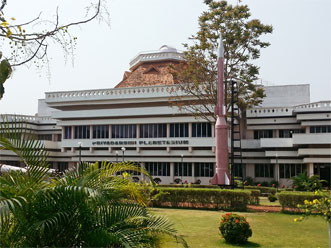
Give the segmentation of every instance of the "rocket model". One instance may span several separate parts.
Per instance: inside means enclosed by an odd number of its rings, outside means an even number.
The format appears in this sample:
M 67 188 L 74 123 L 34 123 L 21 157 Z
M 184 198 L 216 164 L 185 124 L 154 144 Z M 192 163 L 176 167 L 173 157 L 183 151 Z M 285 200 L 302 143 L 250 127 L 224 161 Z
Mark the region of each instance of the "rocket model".
M 217 104 L 215 108 L 215 114 L 217 115 L 217 119 L 215 127 L 216 143 L 216 172 L 212 180 L 212 184 L 223 185 L 230 185 L 230 177 L 228 167 L 228 144 L 227 125 L 225 115 L 225 111 L 224 86 L 224 50 L 222 38 L 222 35 L 220 35 L 220 41 L 218 49 L 218 73 L 217 96 Z

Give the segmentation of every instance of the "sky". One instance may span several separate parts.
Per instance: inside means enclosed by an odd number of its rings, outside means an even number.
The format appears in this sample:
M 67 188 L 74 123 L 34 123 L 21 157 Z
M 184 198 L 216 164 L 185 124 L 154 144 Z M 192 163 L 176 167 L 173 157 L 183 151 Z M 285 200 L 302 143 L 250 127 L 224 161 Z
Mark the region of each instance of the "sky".
M 110 19 L 110 26 L 95 21 L 69 31 L 78 38 L 78 44 L 75 51 L 74 62 L 70 59 L 65 61 L 61 47 L 53 43 L 49 51 L 50 62 L 49 67 L 50 74 L 45 70 L 41 71 L 33 67 L 23 66 L 16 68 L 11 78 L 5 82 L 5 97 L 0 102 L 0 113 L 33 115 L 37 113 L 38 106 L 38 99 L 44 98 L 44 92 L 112 88 L 121 81 L 124 71 L 129 70 L 129 61 L 142 51 L 155 50 L 166 44 L 183 51 L 183 43 L 189 43 L 188 38 L 198 31 L 198 16 L 207 9 L 202 0 L 112 0 L 107 3 Z M 252 18 L 258 18 L 265 24 L 271 24 L 274 29 L 273 33 L 262 37 L 272 45 L 262 50 L 260 59 L 254 62 L 260 67 L 260 77 L 266 85 L 301 84 L 310 84 L 311 101 L 331 100 L 331 0 L 243 0 L 241 4 L 247 4 L 251 10 Z M 83 18 L 85 14 L 84 8 L 89 0 L 54 0 L 50 1 L 40 0 L 23 1 L 19 0 L 10 0 L 5 10 L 6 17 L 15 17 L 18 22 L 27 20 L 38 15 L 41 10 L 43 19 L 51 19 L 59 6 L 60 22 L 76 21 Z M 234 5 L 238 1 L 228 1 Z

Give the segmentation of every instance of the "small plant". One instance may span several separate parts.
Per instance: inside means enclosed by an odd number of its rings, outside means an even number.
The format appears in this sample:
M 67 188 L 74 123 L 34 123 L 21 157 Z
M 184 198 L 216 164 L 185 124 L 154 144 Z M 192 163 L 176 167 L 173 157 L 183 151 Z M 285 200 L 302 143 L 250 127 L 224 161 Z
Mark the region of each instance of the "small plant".
M 301 174 L 297 176 L 293 177 L 292 178 L 293 182 L 292 187 L 297 191 L 309 191 L 313 192 L 315 191 L 322 190 L 322 184 L 327 181 L 323 180 L 320 180 L 318 175 L 310 176 L 311 177 L 308 176 L 304 173 Z
M 268 194 L 268 199 L 270 202 L 274 202 L 278 199 L 277 198 L 275 195 L 271 194 L 269 196 Z
M 228 213 L 224 215 L 223 214 L 221 221 L 219 229 L 226 242 L 233 244 L 242 244 L 246 242 L 247 242 L 248 238 L 252 236 L 252 231 L 245 217 L 236 214 Z

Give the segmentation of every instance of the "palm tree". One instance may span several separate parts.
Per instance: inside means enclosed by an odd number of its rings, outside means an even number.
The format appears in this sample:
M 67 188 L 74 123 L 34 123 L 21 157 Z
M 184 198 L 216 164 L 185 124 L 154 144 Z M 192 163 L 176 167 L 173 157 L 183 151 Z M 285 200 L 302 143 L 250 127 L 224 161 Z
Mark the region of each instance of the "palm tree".
M 132 182 L 131 177 L 124 171 L 138 171 L 148 176 L 148 173 L 141 168 L 129 163 L 80 163 L 76 168 L 66 171 L 63 177 L 52 177 L 48 170 L 47 153 L 42 144 L 38 141 L 31 139 L 32 135 L 19 121 L 9 122 L 7 121 L 0 123 L 0 146 L 16 153 L 26 165 L 27 172 L 15 171 L 0 176 L 0 247 L 33 247 L 37 246 L 72 247 L 155 247 L 157 243 L 156 237 L 160 234 L 170 235 L 185 247 L 187 247 L 185 240 L 177 234 L 171 223 L 164 218 L 153 215 L 146 207 L 146 199 L 142 193 L 138 184 Z M 115 176 L 121 171 L 123 176 Z

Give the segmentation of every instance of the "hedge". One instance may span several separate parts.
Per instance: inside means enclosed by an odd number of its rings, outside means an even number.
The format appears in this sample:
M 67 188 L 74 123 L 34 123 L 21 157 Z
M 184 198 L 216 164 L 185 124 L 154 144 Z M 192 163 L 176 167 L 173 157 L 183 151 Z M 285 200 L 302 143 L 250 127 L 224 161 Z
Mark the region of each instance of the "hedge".
M 315 199 L 319 199 L 323 196 L 317 195 L 316 195 L 312 192 L 294 192 L 284 191 L 277 194 L 277 198 L 278 198 L 283 210 L 296 211 L 300 211 L 300 208 L 298 208 L 298 204 L 303 205 L 305 200 L 311 201 Z
M 259 197 L 261 193 L 260 192 L 259 190 L 249 190 L 251 193 L 249 201 L 250 206 L 251 205 L 259 205 L 260 201 Z
M 244 211 L 247 209 L 247 205 L 251 199 L 251 192 L 247 191 L 239 190 L 208 189 L 201 188 L 158 188 L 161 192 L 157 198 L 157 199 L 153 201 L 153 206 L 158 207 L 174 207 L 181 208 L 179 207 L 190 208 L 202 208 L 214 209 L 235 210 Z
M 259 190 L 261 192 L 261 196 L 262 195 L 276 194 L 276 188 L 271 187 L 255 186 L 246 186 L 243 188 L 247 189 L 251 190 L 251 189 L 255 190 Z
M 158 185 L 158 187 L 160 187 L 165 188 L 163 187 L 170 188 L 219 188 L 219 186 L 217 185 L 207 185 L 191 184 L 161 184 L 163 185 Z

